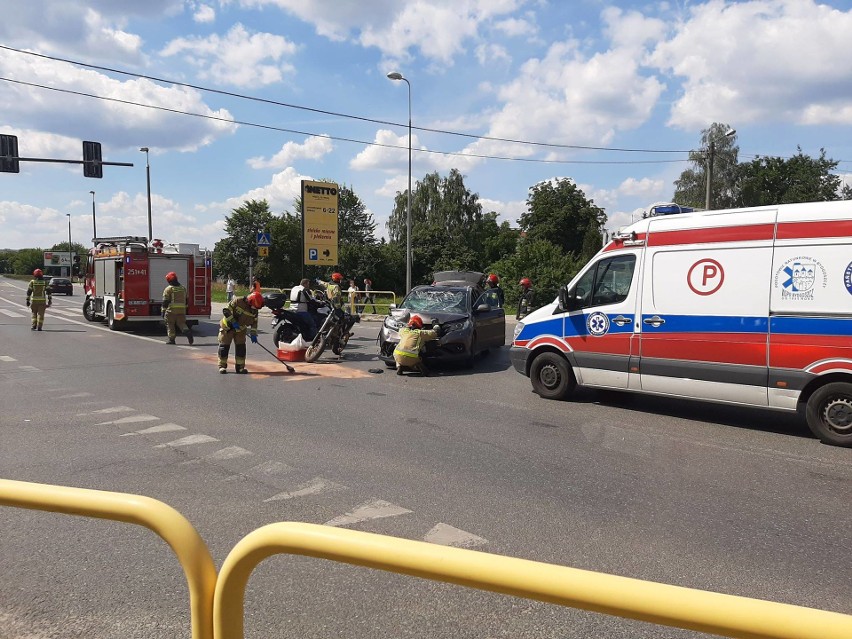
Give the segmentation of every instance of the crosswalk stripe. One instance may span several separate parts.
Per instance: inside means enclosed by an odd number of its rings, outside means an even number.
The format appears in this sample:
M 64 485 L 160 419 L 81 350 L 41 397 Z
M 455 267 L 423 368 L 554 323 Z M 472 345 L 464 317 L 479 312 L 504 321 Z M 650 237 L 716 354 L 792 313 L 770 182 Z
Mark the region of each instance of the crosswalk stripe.
M 351 511 L 326 522 L 325 525 L 332 526 L 344 526 L 368 520 L 397 516 L 412 513 L 412 511 L 382 500 L 365 503 L 357 507 Z
M 160 433 L 186 430 L 186 428 L 177 424 L 171 423 L 166 423 L 129 433 L 125 433 L 121 435 L 123 437 L 135 435 L 144 435 Z
M 26 317 L 25 315 L 12 311 L 5 309 L 0 309 L 0 313 L 1 313 L 10 317 L 17 318 L 21 318 Z
M 96 425 L 124 424 L 159 420 L 161 418 L 151 415 L 144 414 L 140 415 L 130 416 L 115 420 L 102 422 L 95 424 Z
M 3 355 L 1 356 L 0 357 L 0 361 L 10 362 L 14 362 L 18 360 L 10 356 Z
M 86 392 L 80 392 L 76 393 L 66 394 L 58 397 L 57 399 L 70 399 L 75 398 L 88 397 L 92 396 L 92 393 Z
M 200 434 L 198 435 L 192 435 L 167 443 L 154 446 L 154 448 L 179 447 L 219 441 L 220 440 L 207 435 Z
M 460 547 L 471 547 L 480 546 L 488 543 L 487 539 L 478 536 L 443 523 L 438 523 L 424 536 L 424 541 L 431 543 L 442 545 Z
M 130 407 L 124 406 L 116 406 L 112 407 L 100 409 L 89 412 L 77 413 L 77 416 L 105 414 L 127 412 L 135 412 L 136 409 Z
M 21 365 L 20 364 L 19 369 L 24 372 L 41 372 L 41 369 L 37 368 L 37 367 L 29 365 Z
M 252 455 L 252 452 L 238 446 L 231 446 L 219 450 L 206 456 L 202 459 L 210 462 L 223 461 L 240 457 Z
M 307 482 L 297 487 L 296 490 L 289 492 L 282 492 L 264 500 L 266 502 L 285 500 L 328 492 L 346 489 L 346 486 L 330 481 L 321 477 L 316 477 Z

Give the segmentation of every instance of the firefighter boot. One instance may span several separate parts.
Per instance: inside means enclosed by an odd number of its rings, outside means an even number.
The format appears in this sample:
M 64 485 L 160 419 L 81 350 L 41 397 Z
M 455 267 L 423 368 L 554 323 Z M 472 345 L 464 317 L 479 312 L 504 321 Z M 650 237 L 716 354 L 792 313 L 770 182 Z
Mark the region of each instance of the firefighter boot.
M 188 327 L 186 332 L 186 336 L 189 344 L 193 345 L 194 341 L 194 337 L 192 332 L 192 328 Z
M 173 345 L 177 344 L 176 343 L 174 338 L 170 338 L 169 340 L 168 338 L 167 344 Z
M 236 364 L 235 365 L 235 370 L 237 374 L 247 374 L 248 372 L 244 365 Z
M 218 371 L 221 374 L 225 374 L 227 373 L 227 369 L 224 367 L 220 367 L 219 366 Z
M 227 373 L 227 364 L 230 348 L 230 344 L 219 344 L 218 349 L 218 370 L 221 375 Z
M 396 375 L 401 376 L 403 375 L 403 367 L 397 364 Z

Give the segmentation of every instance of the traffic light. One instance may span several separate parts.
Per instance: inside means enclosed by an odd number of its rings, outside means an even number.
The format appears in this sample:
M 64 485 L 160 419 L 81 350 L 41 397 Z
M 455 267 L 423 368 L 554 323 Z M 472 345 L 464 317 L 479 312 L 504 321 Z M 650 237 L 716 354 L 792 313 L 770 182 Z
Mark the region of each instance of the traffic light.
M 101 144 L 97 142 L 83 141 L 84 177 L 101 178 L 103 177 L 102 157 Z
M 80 255 L 74 255 L 73 260 L 72 271 L 73 275 L 78 276 L 80 275 Z
M 0 134 L 0 172 L 6 172 L 19 173 L 18 146 L 17 136 L 4 134 Z

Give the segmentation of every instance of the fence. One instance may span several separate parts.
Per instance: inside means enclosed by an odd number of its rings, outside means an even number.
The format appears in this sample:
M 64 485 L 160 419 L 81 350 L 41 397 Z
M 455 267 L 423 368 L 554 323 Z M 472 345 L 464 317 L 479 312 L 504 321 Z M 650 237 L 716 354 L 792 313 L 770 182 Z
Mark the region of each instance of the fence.
M 632 619 L 742 639 L 847 639 L 852 636 L 852 616 L 792 605 L 692 589 L 474 551 L 313 524 L 286 522 L 267 525 L 246 535 L 228 554 L 218 578 L 208 549 L 190 523 L 172 508 L 151 498 L 135 495 L 6 480 L 0 480 L 0 505 L 20 507 L 116 520 L 148 527 L 169 543 L 184 569 L 190 591 L 192 639 L 243 639 L 244 592 L 253 569 L 264 559 L 274 554 L 285 553 L 326 559 Z
M 342 294 L 346 294 L 350 313 L 359 313 L 366 309 L 366 306 L 373 308 L 374 314 L 379 314 L 384 315 L 388 313 L 391 305 L 396 305 L 396 292 L 388 290 L 376 290 L 366 291 L 360 290 L 353 292 L 346 290 L 342 290 Z M 293 288 L 261 288 L 261 292 L 274 292 L 289 293 Z M 373 303 L 363 304 L 364 297 L 368 292 L 373 299 Z

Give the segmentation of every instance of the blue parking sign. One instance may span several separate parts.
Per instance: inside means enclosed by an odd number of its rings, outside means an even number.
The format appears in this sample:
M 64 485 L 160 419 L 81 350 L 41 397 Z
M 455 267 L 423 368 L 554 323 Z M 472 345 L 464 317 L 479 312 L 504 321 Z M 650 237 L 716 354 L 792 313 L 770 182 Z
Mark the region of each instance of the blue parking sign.
M 314 248 L 310 248 L 308 254 L 308 259 L 313 261 L 317 261 L 318 259 L 318 249 Z

